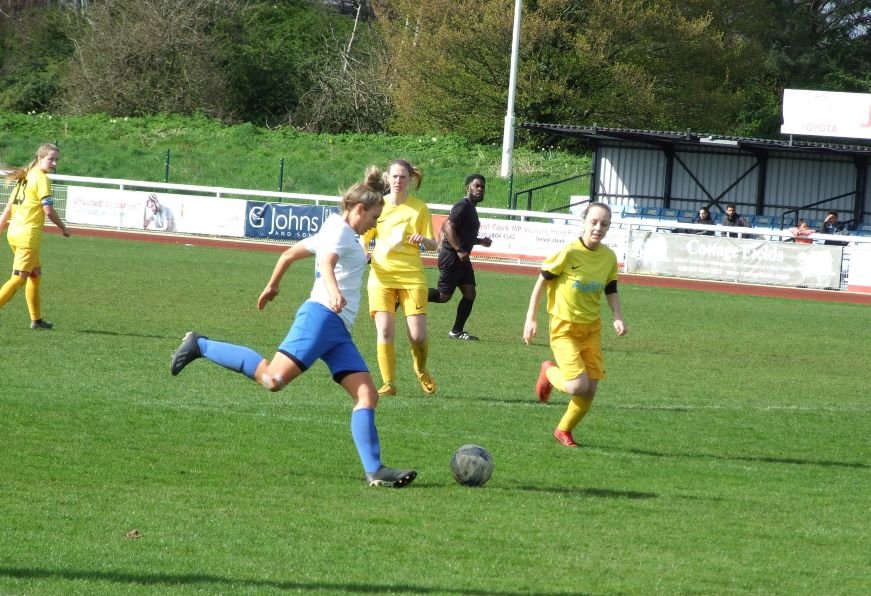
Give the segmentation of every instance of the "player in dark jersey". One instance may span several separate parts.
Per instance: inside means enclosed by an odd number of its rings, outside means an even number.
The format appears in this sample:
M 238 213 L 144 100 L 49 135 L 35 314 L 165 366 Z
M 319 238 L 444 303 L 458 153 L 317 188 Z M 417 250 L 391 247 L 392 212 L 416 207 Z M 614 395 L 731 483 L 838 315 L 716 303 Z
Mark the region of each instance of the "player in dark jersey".
M 441 239 L 438 256 L 440 275 L 437 288 L 430 288 L 428 294 L 428 302 L 445 303 L 450 300 L 455 290 L 459 287 L 462 297 L 458 305 L 454 325 L 449 334 L 450 338 L 461 340 L 479 340 L 463 329 L 471 313 L 476 295 L 476 281 L 473 267 L 470 257 L 473 247 L 477 244 L 487 247 L 491 245 L 491 238 L 479 238 L 480 223 L 476 207 L 484 199 L 486 182 L 482 174 L 471 174 L 465 180 L 466 194 L 463 199 L 454 204 L 448 217 L 442 226 Z

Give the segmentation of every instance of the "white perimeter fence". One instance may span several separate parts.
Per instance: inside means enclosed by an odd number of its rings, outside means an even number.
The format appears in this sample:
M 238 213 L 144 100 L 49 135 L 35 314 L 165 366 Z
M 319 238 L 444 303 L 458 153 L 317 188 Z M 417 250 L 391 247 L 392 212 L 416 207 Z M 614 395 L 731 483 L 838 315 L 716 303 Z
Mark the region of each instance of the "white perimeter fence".
M 788 231 L 769 228 L 737 228 L 701 225 L 619 215 L 617 210 L 605 243 L 617 253 L 622 272 L 720 281 L 871 293 L 871 237 L 814 235 L 811 244 L 796 244 Z M 329 213 L 337 210 L 338 196 L 304 194 L 59 175 L 53 175 L 56 208 L 63 219 L 74 226 L 190 236 L 200 236 L 272 243 L 291 243 L 316 233 Z M 488 260 L 534 267 L 563 244 L 578 237 L 580 229 L 580 215 L 499 209 L 480 206 L 481 236 L 493 239 L 491 247 L 475 247 L 475 260 Z M 450 210 L 450 204 L 429 204 L 437 230 Z M 6 203 L 10 188 L 0 189 L 0 207 Z

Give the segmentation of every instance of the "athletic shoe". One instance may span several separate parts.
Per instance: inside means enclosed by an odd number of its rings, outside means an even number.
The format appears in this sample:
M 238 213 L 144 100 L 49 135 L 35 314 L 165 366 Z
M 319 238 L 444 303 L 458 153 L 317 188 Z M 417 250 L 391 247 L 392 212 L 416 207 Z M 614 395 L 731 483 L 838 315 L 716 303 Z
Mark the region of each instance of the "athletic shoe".
M 449 331 L 448 337 L 452 339 L 468 341 L 476 341 L 480 339 L 476 336 L 472 335 L 465 331 L 457 333 L 453 331 Z
M 173 354 L 171 360 L 171 374 L 174 376 L 178 375 L 188 364 L 202 356 L 197 340 L 205 337 L 193 331 L 189 331 L 184 337 L 180 345 Z
M 53 328 L 53 323 L 49 322 L 42 319 L 37 319 L 39 320 L 32 321 L 30 328 L 33 330 L 49 330 Z
M 436 390 L 436 382 L 433 376 L 427 371 L 424 371 L 418 374 L 418 379 L 424 392 L 429 395 L 434 394 Z
M 395 384 L 392 382 L 386 382 L 378 391 L 378 396 L 395 396 L 397 392 Z
M 382 466 L 373 473 L 366 473 L 366 480 L 370 486 L 380 486 L 396 488 L 401 488 L 407 486 L 416 478 L 417 472 L 413 470 L 403 470 Z
M 570 431 L 564 431 L 557 428 L 554 431 L 553 435 L 557 442 L 564 446 L 568 448 L 578 448 L 578 445 L 575 441 Z
M 553 387 L 546 375 L 547 368 L 548 369 L 555 366 L 555 363 L 551 361 L 544 361 L 541 365 L 535 388 L 535 392 L 540 403 L 548 403 L 550 396 Z

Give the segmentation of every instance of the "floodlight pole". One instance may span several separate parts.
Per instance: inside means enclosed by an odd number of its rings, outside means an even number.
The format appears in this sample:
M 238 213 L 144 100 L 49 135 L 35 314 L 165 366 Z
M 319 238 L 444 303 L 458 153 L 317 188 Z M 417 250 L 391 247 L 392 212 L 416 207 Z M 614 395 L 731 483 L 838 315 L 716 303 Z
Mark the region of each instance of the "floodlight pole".
M 510 75 L 507 110 L 504 127 L 502 159 L 500 175 L 503 179 L 509 176 L 508 195 L 508 207 L 511 208 L 512 198 L 512 185 L 513 181 L 512 162 L 514 138 L 514 126 L 515 122 L 514 113 L 517 68 L 519 49 L 520 25 L 522 0 L 515 0 L 515 6 L 510 67 Z

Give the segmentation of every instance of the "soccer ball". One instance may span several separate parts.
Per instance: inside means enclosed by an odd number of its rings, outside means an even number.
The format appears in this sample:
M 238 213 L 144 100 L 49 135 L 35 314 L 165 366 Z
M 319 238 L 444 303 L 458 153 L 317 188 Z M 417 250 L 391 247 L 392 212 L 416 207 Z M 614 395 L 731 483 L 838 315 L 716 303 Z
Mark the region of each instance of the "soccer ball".
M 455 481 L 461 485 L 474 487 L 484 485 L 491 477 L 494 467 L 492 456 L 487 450 L 480 446 L 472 444 L 468 444 L 460 447 L 455 451 L 450 462 L 452 474 Z

